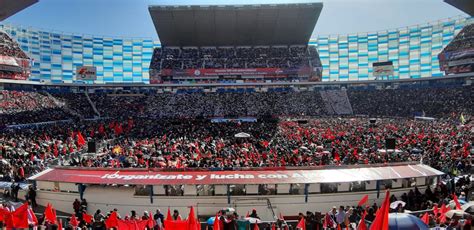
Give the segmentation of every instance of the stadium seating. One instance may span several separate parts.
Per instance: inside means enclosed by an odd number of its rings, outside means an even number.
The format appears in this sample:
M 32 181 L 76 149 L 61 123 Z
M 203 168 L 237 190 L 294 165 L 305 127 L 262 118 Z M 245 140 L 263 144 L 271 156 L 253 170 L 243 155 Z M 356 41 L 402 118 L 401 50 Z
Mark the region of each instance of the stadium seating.
M 215 69 L 224 68 L 228 69 L 243 68 L 278 68 L 297 69 L 303 67 L 320 67 L 321 64 L 318 53 L 314 46 L 304 47 L 296 46 L 284 47 L 237 47 L 233 48 L 229 47 L 185 48 L 179 48 L 161 47 L 155 48 L 150 66 L 151 70 L 159 72 L 163 69 L 179 70 L 192 69 Z
M 0 56 L 8 56 L 12 57 L 28 59 L 28 57 L 20 48 L 18 44 L 13 39 L 9 37 L 9 35 L 4 32 L 0 31 Z

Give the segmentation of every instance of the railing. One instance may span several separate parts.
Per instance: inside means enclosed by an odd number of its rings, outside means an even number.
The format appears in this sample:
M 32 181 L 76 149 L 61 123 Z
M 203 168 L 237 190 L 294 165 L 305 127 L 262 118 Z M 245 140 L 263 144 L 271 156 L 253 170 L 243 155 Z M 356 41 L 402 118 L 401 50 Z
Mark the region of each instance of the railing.
M 95 105 L 90 98 L 88 94 L 87 89 L 84 93 L 87 99 L 95 114 L 99 117 L 100 117 L 100 114 Z
M 173 172 L 200 171 L 204 171 L 208 172 L 213 171 L 266 171 L 289 170 L 311 170 L 334 169 L 344 169 L 365 168 L 384 167 L 391 166 L 395 166 L 416 165 L 421 163 L 417 161 L 408 161 L 406 162 L 398 162 L 382 164 L 367 164 L 355 165 L 336 165 L 314 166 L 299 166 L 271 167 L 253 167 L 231 168 L 182 168 L 178 169 L 166 168 L 120 168 L 119 171 L 140 171 Z M 75 167 L 61 166 L 55 168 L 62 169 L 72 169 L 91 170 L 98 171 L 96 170 L 109 171 L 117 171 L 117 168 L 107 168 L 85 167 Z

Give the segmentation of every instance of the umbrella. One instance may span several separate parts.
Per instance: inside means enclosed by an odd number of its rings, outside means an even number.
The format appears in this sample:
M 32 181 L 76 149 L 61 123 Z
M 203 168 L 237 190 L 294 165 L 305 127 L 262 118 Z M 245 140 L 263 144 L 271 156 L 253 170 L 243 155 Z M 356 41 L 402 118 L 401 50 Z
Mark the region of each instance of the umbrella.
M 252 224 L 261 223 L 261 220 L 257 218 L 250 217 L 246 217 L 245 220 L 250 221 L 248 222 Z
M 212 217 L 211 217 L 207 220 L 207 224 L 209 225 L 213 225 L 215 221 L 215 216 Z
M 424 152 L 422 150 L 417 148 L 413 148 L 411 151 L 413 152 L 411 153 L 417 153 L 418 154 Z
M 469 214 L 461 210 L 449 210 L 449 211 L 445 213 L 446 217 L 450 218 L 451 219 L 455 216 L 463 217 L 464 216 L 468 216 Z
M 393 209 L 397 209 L 398 205 L 401 204 L 403 208 L 406 204 L 406 203 L 402 201 L 394 201 L 396 202 L 392 202 L 390 205 L 390 208 Z
M 462 210 L 465 212 L 470 213 L 474 213 L 474 202 L 470 201 L 472 202 L 465 203 L 467 204 L 462 205 Z
M 224 208 L 223 211 L 227 212 L 225 213 L 230 213 L 235 212 L 235 209 L 230 207 L 226 207 L 228 208 Z
M 450 208 L 455 209 L 456 209 L 456 205 L 454 201 L 455 200 L 451 200 L 448 205 L 449 205 Z M 465 205 L 467 202 L 466 201 L 462 199 L 458 199 L 458 200 L 460 204 L 461 205 Z
M 240 138 L 249 138 L 251 135 L 247 133 L 241 132 L 236 134 L 235 133 L 235 137 Z
M 389 216 L 389 230 L 427 230 L 429 229 L 427 225 L 419 218 L 410 214 L 402 213 L 390 213 Z

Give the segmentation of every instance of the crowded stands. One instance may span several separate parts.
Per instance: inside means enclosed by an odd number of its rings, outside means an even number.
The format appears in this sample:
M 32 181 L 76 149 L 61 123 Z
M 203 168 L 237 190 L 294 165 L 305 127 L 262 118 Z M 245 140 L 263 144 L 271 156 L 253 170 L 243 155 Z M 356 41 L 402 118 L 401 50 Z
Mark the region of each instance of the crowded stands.
M 305 47 L 303 46 L 284 46 L 280 47 L 236 47 L 235 48 L 223 47 L 187 48 L 159 47 L 154 49 L 152 60 L 150 64 L 150 68 L 159 71 L 163 69 L 181 70 L 186 69 L 215 69 L 224 68 L 228 69 L 243 68 L 280 68 L 297 69 L 302 67 L 317 66 L 321 66 L 319 55 L 314 46 Z
M 306 47 L 265 47 L 259 48 L 255 47 L 217 48 L 202 48 L 198 49 L 194 48 L 185 49 L 171 48 L 155 48 L 153 58 L 150 66 L 155 69 L 179 69 L 202 68 L 264 68 L 268 67 L 289 68 L 297 68 L 301 66 L 320 66 L 319 58 L 314 47 L 310 46 L 307 50 Z M 309 59 L 312 61 L 310 65 Z
M 29 66 L 30 64 L 28 56 L 23 52 L 18 43 L 11 38 L 6 32 L 0 31 L 0 79 L 4 79 L 27 80 L 29 73 Z
M 17 42 L 14 41 L 9 35 L 4 32 L 0 31 L 0 56 L 6 56 L 19 58 L 28 59 L 28 56 L 22 51 Z
M 449 88 L 391 89 L 382 90 L 312 91 L 299 91 L 289 88 L 282 90 L 270 90 L 266 92 L 244 91 L 205 93 L 201 91 L 177 93 L 159 93 L 128 95 L 110 95 L 103 93 L 98 93 L 86 95 L 82 93 L 66 93 L 49 95 L 44 93 L 35 92 L 3 91 L 2 97 L 7 99 L 0 104 L 0 125 L 20 124 L 77 118 L 92 118 L 96 116 L 115 118 L 141 117 L 166 118 L 187 118 L 230 117 L 248 116 L 260 118 L 265 117 L 294 116 L 321 116 L 343 114 L 352 114 L 374 116 L 391 116 L 410 117 L 423 114 L 436 117 L 457 116 L 461 114 L 473 114 L 473 100 L 464 100 L 472 97 L 472 86 Z M 43 114 L 41 116 L 30 115 L 36 111 Z
M 443 51 L 444 52 L 458 51 L 467 50 L 474 48 L 474 24 L 471 24 L 464 27 L 463 28 L 456 36 L 445 48 Z
M 301 124 L 295 121 L 268 119 L 257 122 L 229 123 L 214 123 L 207 120 L 156 120 L 144 118 L 130 118 L 126 121 L 120 120 L 104 120 L 69 123 L 60 123 L 23 129 L 12 129 L 4 130 L 0 137 L 2 156 L 8 163 L 3 173 L 10 178 L 24 177 L 52 165 L 123 168 L 207 168 L 231 169 L 254 167 L 314 166 L 352 164 L 369 164 L 414 161 L 422 161 L 443 172 L 457 174 L 470 171 L 470 157 L 472 149 L 470 123 L 457 127 L 458 120 L 446 119 L 431 122 L 417 121 L 402 118 L 394 119 L 388 118 L 379 120 L 376 126 L 369 126 L 367 118 L 355 118 L 341 119 L 335 118 L 307 119 L 308 124 Z M 90 137 L 100 144 L 96 155 L 85 157 L 76 155 L 86 149 L 86 140 Z M 386 137 L 397 137 L 397 151 L 393 153 L 383 152 Z M 252 135 L 248 138 L 236 138 L 235 134 L 241 132 Z M 18 176 L 20 171 L 23 176 Z

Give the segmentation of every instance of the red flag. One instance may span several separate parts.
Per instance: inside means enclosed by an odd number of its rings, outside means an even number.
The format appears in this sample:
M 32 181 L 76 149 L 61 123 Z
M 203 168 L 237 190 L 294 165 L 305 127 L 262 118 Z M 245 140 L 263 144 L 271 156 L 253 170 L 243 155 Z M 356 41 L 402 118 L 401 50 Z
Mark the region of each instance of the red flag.
M 367 214 L 366 210 L 364 210 L 364 212 L 361 217 L 361 219 L 358 226 L 357 225 L 357 230 L 367 230 L 367 226 L 365 222 L 365 218 Z
M 191 206 L 187 221 L 188 222 L 188 226 L 187 230 L 198 230 L 198 225 L 200 225 L 200 224 L 197 220 L 194 213 L 194 209 L 193 206 Z
M 324 218 L 323 227 L 324 228 L 332 228 L 334 226 L 334 222 L 333 221 L 327 212 Z
M 0 221 L 4 222 L 5 216 L 9 214 L 9 213 L 8 209 L 1 207 L 0 208 Z
M 49 221 L 48 222 L 53 224 L 56 223 L 57 219 L 56 215 L 51 205 L 51 204 L 48 203 L 46 208 L 44 212 L 45 221 Z
M 172 220 L 172 217 L 171 212 L 169 207 L 168 209 L 166 219 L 167 220 Z
M 356 147 L 353 152 L 354 157 L 358 158 L 358 153 Z
M 461 206 L 456 195 L 457 194 L 453 194 L 453 199 L 456 205 L 456 209 L 458 210 L 462 210 Z
M 35 226 L 38 225 L 38 220 L 35 214 L 31 208 L 28 208 L 28 220 L 30 224 L 34 224 Z
M 387 189 L 385 198 L 371 226 L 370 225 L 370 230 L 388 230 L 388 217 L 390 206 L 390 191 L 388 190 Z
M 122 132 L 123 131 L 122 126 L 121 124 L 117 124 L 114 128 L 115 135 L 120 135 Z
M 57 144 L 54 144 L 53 149 L 53 153 L 55 157 L 57 157 L 59 152 L 58 153 L 58 149 Z
M 334 160 L 338 162 L 340 161 L 340 157 L 338 153 L 336 152 L 334 156 Z
M 22 167 L 20 167 L 18 171 L 18 173 L 20 177 L 20 178 L 24 178 L 25 176 L 24 168 Z
M 298 228 L 304 230 L 306 230 L 305 218 L 304 217 L 297 223 L 299 224 L 295 227 L 298 229 Z
M 80 131 L 78 131 L 77 134 L 77 142 L 79 146 L 82 146 L 86 144 L 86 142 Z
M 436 219 L 437 217 L 439 212 L 438 205 L 436 204 L 434 204 L 433 208 L 433 212 Z
M 448 207 L 443 203 L 440 209 L 440 223 L 444 223 L 448 220 L 446 220 L 446 214 L 445 216 L 446 212 L 447 212 L 451 209 Z
M 358 206 L 362 206 L 368 202 L 368 195 L 364 195 L 360 201 L 359 200 Z
M 29 207 L 27 203 L 25 203 L 13 212 L 12 213 L 12 220 L 13 226 L 11 227 L 18 228 L 28 228 L 29 226 L 28 217 L 28 213 Z
M 93 216 L 86 213 L 83 213 L 83 220 L 87 223 L 89 224 L 92 223 Z
M 58 226 L 58 230 L 63 230 L 62 224 L 62 220 L 59 220 Z
M 258 224 L 254 224 L 254 226 L 253 230 L 259 230 L 259 228 Z
M 108 219 L 106 221 L 105 219 L 105 224 L 107 228 L 108 229 L 116 227 L 118 227 L 119 223 L 118 222 L 117 214 L 116 212 L 112 212 Z
M 99 134 L 104 135 L 105 133 L 105 129 L 103 124 L 100 124 L 99 129 L 98 130 Z
M 440 209 L 440 214 L 443 215 L 448 211 L 446 205 L 443 203 Z
M 153 229 L 156 224 L 156 222 L 152 216 L 148 219 L 147 226 L 150 228 L 148 229 Z M 199 228 L 195 230 L 200 230 L 200 224 L 199 226 L 198 224 Z M 151 213 L 153 212 L 148 212 Z
M 219 221 L 220 223 L 219 217 L 217 212 L 214 220 L 213 229 L 214 230 L 222 230 L 220 229 L 220 225 Z
M 428 212 L 424 212 L 426 213 L 421 217 L 421 219 L 425 224 L 429 225 L 429 217 Z
M 80 224 L 79 223 L 74 214 L 72 214 L 70 222 L 69 222 L 72 226 L 76 227 Z
M 271 230 L 276 230 L 276 228 L 275 223 L 272 223 L 271 228 Z

